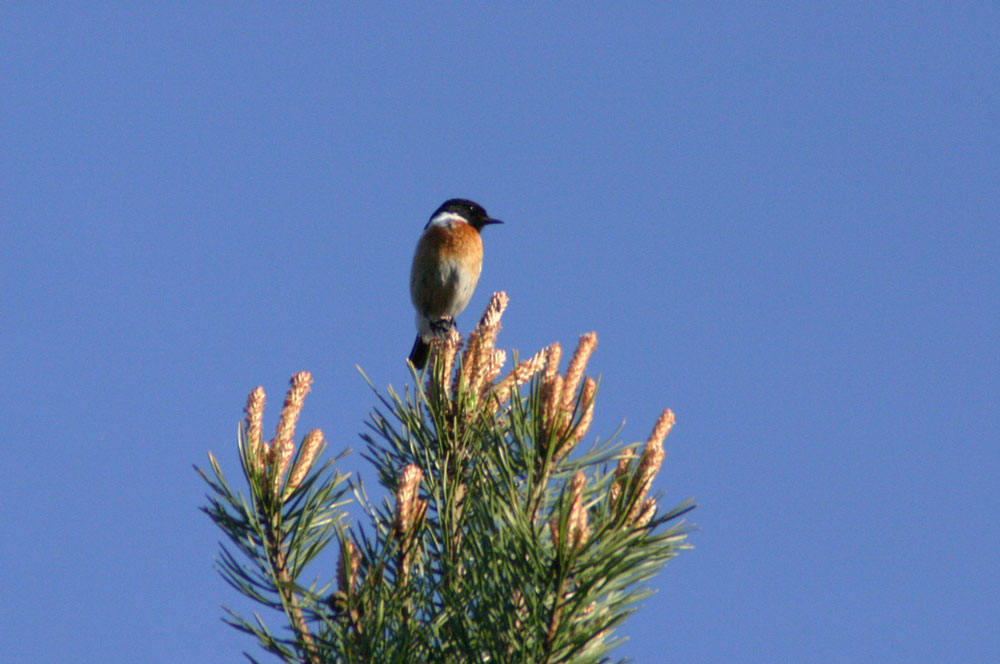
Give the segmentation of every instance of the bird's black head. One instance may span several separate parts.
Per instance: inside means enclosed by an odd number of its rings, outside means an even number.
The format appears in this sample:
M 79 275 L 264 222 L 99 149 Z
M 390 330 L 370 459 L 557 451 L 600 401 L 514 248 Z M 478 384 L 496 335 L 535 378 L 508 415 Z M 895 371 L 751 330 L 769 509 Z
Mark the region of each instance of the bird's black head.
M 468 224 L 472 226 L 478 231 L 485 225 L 503 223 L 502 221 L 490 217 L 482 206 L 470 200 L 454 198 L 447 201 L 438 208 L 431 217 L 432 220 L 439 215 L 443 213 L 452 213 L 461 216 Z

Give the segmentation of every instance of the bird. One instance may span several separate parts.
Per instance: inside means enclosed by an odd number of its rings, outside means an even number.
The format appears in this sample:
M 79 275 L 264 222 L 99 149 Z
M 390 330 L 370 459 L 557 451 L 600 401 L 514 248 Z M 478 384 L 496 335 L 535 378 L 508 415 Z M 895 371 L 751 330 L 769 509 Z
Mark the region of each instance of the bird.
M 410 296 L 416 312 L 417 336 L 408 359 L 418 371 L 426 364 L 432 340 L 455 327 L 455 317 L 466 308 L 476 287 L 482 268 L 483 248 L 480 233 L 484 226 L 504 222 L 490 217 L 482 206 L 470 200 L 455 198 L 446 201 L 431 215 L 417 244 L 411 269 L 410 282 Z

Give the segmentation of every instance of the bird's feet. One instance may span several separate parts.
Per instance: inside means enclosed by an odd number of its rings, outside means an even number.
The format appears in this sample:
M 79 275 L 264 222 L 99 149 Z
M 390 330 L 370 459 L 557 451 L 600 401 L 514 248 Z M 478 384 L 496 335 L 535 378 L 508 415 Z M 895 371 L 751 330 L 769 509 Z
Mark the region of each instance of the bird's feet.
M 452 329 L 457 329 L 455 321 L 453 317 L 447 316 L 449 317 L 443 317 L 435 321 L 432 321 L 430 325 L 432 330 L 435 335 L 444 335 Z

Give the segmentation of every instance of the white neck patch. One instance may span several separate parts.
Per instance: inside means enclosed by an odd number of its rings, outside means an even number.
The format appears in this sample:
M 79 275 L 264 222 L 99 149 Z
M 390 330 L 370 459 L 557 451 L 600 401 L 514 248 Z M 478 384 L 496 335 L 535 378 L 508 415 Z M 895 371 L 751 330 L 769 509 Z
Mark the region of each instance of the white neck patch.
M 449 227 L 457 223 L 467 223 L 466 219 L 459 214 L 449 211 L 442 211 L 431 218 L 427 225 L 428 229 L 431 226 L 440 226 Z

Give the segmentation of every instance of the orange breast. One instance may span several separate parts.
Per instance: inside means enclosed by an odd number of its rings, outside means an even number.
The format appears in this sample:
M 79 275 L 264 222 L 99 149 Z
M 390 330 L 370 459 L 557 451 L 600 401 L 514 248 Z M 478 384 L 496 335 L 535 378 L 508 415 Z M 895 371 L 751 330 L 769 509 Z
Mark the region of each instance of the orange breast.
M 460 260 L 471 265 L 481 263 L 483 250 L 480 234 L 468 224 L 462 223 L 455 223 L 449 227 L 435 226 L 430 227 L 421 238 L 420 245 L 426 245 L 427 250 L 435 253 L 443 259 Z M 422 249 L 418 245 L 418 252 Z
M 483 252 L 481 238 L 475 229 L 465 223 L 456 223 L 450 227 L 432 226 L 426 230 L 418 243 L 411 272 L 411 298 L 416 308 L 432 319 L 458 315 L 468 303 L 479 277 Z

